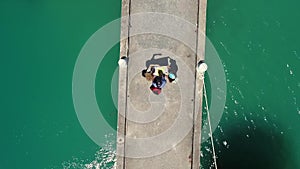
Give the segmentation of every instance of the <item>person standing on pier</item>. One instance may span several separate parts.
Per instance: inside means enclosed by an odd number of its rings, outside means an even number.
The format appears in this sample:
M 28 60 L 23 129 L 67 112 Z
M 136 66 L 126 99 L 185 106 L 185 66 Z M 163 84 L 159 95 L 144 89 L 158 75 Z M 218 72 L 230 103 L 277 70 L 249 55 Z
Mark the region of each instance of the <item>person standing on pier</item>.
M 158 72 L 158 76 L 155 76 L 154 80 L 153 81 L 151 87 L 150 85 L 150 90 L 155 94 L 159 95 L 160 94 L 162 89 L 166 84 L 167 82 L 164 74 L 160 69 Z

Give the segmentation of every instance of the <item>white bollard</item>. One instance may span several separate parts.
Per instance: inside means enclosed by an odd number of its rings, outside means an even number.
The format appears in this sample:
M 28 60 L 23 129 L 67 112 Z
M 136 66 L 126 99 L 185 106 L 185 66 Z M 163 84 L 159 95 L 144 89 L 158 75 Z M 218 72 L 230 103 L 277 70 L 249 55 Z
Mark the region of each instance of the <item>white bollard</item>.
M 199 73 L 200 77 L 200 79 L 204 79 L 204 74 L 207 70 L 208 68 L 207 64 L 203 61 L 200 61 L 197 66 L 197 72 Z
M 124 56 L 120 58 L 118 62 L 118 64 L 120 67 L 124 67 L 127 66 L 127 57 Z

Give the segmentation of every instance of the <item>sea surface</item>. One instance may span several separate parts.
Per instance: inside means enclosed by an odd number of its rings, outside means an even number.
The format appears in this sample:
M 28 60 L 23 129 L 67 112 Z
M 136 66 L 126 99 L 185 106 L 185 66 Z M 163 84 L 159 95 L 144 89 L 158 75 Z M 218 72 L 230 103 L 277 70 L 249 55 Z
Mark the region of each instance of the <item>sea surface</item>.
M 120 17 L 121 1 L 117 0 L 66 1 L 50 0 L 37 1 L 31 0 L 1 0 L 0 4 L 1 84 L 1 120 L 0 127 L 2 135 L 0 142 L 0 169 L 51 169 L 112 168 L 115 161 L 115 148 L 114 133 L 108 133 L 105 145 L 101 148 L 89 138 L 80 125 L 75 112 L 72 97 L 72 78 L 75 63 L 81 49 L 90 36 L 104 25 Z M 226 105 L 220 123 L 213 135 L 219 169 L 300 169 L 300 163 L 300 23 L 299 0 L 281 1 L 277 0 L 269 1 L 208 0 L 207 21 L 207 35 L 216 49 L 221 59 L 226 73 L 227 85 Z M 111 91 L 112 78 L 116 69 L 119 55 L 119 48 L 117 43 L 107 54 L 99 67 L 95 83 L 97 100 L 101 111 L 110 125 L 115 129 L 117 124 L 117 110 L 113 102 Z M 213 168 L 212 151 L 210 140 L 206 140 L 202 142 L 201 168 Z M 208 133 L 207 124 L 203 124 L 204 131 L 203 135 Z M 213 65 L 209 65 L 209 69 L 213 69 Z M 203 119 L 208 115 L 204 112 Z

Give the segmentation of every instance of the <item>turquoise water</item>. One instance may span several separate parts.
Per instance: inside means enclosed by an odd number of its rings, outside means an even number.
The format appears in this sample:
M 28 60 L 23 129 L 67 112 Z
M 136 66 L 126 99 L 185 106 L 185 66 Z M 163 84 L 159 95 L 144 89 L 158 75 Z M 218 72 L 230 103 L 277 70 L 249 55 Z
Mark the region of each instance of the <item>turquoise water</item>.
M 0 168 L 10 168 L 14 169 L 23 168 L 29 169 L 52 168 L 83 168 L 100 165 L 104 168 L 109 168 L 113 165 L 114 159 L 113 137 L 108 136 L 105 149 L 99 147 L 85 134 L 78 121 L 74 110 L 72 98 L 72 81 L 73 69 L 78 55 L 83 45 L 94 32 L 104 25 L 120 16 L 121 1 L 117 0 L 105 1 L 76 1 L 71 3 L 58 1 L 31 1 L 5 0 L 0 2 L 1 72 L 2 77 L 1 84 L 1 131 L 3 136 L 0 141 L 1 155 Z M 207 35 L 215 46 L 221 58 L 225 68 L 227 80 L 227 98 L 226 107 L 221 121 L 214 135 L 219 168 L 224 169 L 244 168 L 269 169 L 291 169 L 300 168 L 300 136 L 298 131 L 300 127 L 300 79 L 298 74 L 300 67 L 300 42 L 298 38 L 300 13 L 296 11 L 300 3 L 294 0 L 284 3 L 277 0 L 266 2 L 257 0 L 244 2 L 235 0 L 225 1 L 209 0 L 208 4 Z M 111 125 L 116 128 L 117 111 L 112 101 L 110 92 L 111 78 L 117 65 L 119 54 L 118 44 L 107 55 L 101 64 L 96 79 L 96 93 L 99 106 Z M 209 168 L 212 164 L 210 141 L 202 143 L 202 168 Z
M 92 0 L 88 2 L 84 1 L 57 1 L 53 0 L 37 1 L 5 0 L 0 2 L 1 72 L 1 128 L 2 136 L 0 141 L 1 155 L 0 168 L 20 169 L 63 168 L 73 168 L 68 165 L 79 168 L 96 160 L 101 161 L 101 156 L 105 157 L 104 150 L 100 149 L 85 133 L 79 123 L 74 110 L 72 95 L 72 78 L 75 62 L 82 47 L 89 37 L 97 30 L 104 25 L 120 16 L 121 3 L 119 0 L 101 1 Z M 116 59 L 105 62 L 116 67 L 117 53 L 113 52 L 106 55 Z M 110 99 L 101 99 L 105 102 L 112 103 Z M 103 159 L 110 164 L 109 159 Z M 106 89 L 111 86 L 102 86 Z
M 300 125 L 300 105 L 299 101 L 300 97 L 300 78 L 298 74 L 300 71 L 300 56 L 299 23 L 300 15 L 297 8 L 300 4 L 300 2 L 291 0 L 285 3 L 281 1 L 277 0 L 271 2 L 263 1 L 225 1 L 209 0 L 208 4 L 207 35 L 216 48 L 223 62 L 225 68 L 228 88 L 226 107 L 220 124 L 214 135 L 216 145 L 219 168 L 231 169 L 234 168 L 244 168 L 287 169 L 300 168 L 300 137 L 299 133 Z M 203 153 L 202 164 L 204 169 L 212 165 L 210 142 L 205 142 L 202 147 Z

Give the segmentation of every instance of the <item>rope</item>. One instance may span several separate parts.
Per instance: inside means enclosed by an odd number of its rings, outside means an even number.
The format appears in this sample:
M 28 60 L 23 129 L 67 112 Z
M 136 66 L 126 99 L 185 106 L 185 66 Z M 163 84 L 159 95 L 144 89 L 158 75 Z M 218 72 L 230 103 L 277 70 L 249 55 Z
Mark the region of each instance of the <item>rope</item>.
M 206 105 L 207 115 L 209 127 L 210 132 L 210 136 L 213 153 L 213 156 L 215 169 L 217 169 L 217 163 L 215 150 L 214 146 L 213 137 L 212 129 L 211 125 L 210 116 L 208 105 L 206 90 L 204 79 L 203 77 L 204 96 Z

